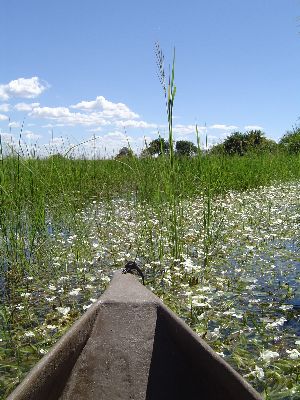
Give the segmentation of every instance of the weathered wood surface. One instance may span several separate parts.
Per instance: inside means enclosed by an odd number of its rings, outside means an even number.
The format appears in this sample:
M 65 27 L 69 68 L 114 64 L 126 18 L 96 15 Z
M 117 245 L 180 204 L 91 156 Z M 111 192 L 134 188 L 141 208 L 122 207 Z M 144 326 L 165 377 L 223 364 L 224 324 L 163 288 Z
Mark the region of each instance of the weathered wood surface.
M 24 380 L 7 399 L 12 400 L 118 400 L 145 400 L 192 399 L 231 400 L 261 400 L 260 395 L 180 319 L 171 311 L 154 295 L 137 281 L 134 276 L 117 271 L 110 286 L 100 298 L 73 326 L 52 349 L 30 372 Z

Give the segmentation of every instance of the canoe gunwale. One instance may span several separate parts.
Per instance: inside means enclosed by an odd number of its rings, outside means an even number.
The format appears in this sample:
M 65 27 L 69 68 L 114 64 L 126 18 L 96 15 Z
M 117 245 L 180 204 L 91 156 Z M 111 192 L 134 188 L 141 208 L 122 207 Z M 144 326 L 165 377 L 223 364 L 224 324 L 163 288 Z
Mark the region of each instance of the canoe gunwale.
M 141 389 L 136 386 L 133 378 L 133 392 L 138 394 L 133 397 L 128 396 L 123 398 L 146 399 L 173 398 L 164 396 L 156 388 L 161 386 L 167 369 L 172 369 L 180 375 L 186 373 L 184 368 L 178 372 L 181 367 L 176 365 L 183 360 L 190 369 L 194 378 L 187 376 L 187 380 L 191 382 L 198 379 L 194 371 L 199 371 L 199 379 L 210 381 L 224 390 L 224 397 L 204 397 L 212 400 L 216 398 L 236 400 L 262 400 L 261 396 L 201 338 L 174 313 L 155 295 L 139 283 L 134 276 L 116 271 L 109 287 L 100 297 L 33 368 L 8 398 L 8 400 L 53 400 L 74 398 L 64 394 L 70 380 L 76 381 L 79 372 L 74 373 L 80 360 L 89 350 L 89 346 L 97 340 L 101 343 L 101 358 L 105 352 L 106 345 L 120 346 L 121 352 L 129 353 L 123 358 L 134 366 L 135 373 L 140 373 L 140 380 L 146 379 L 144 375 L 148 373 L 148 385 L 146 380 L 143 395 Z M 110 344 L 108 335 L 101 338 L 101 326 L 105 330 L 109 316 L 116 320 L 110 331 L 114 338 Z M 140 325 L 142 337 L 138 339 L 139 327 L 133 327 L 134 337 L 124 338 L 118 329 L 124 329 L 130 337 L 131 331 L 128 327 L 128 322 Z M 149 364 L 149 368 L 143 367 L 143 349 Z M 118 397 L 111 394 L 107 397 L 88 397 L 114 400 Z M 135 352 L 134 342 L 142 347 L 139 354 Z M 165 364 L 165 371 L 155 371 Z M 173 363 L 167 360 L 169 356 L 174 359 Z M 172 380 L 171 371 L 167 379 Z M 127 322 L 122 328 L 124 317 Z M 162 353 L 165 360 L 159 360 Z M 127 347 L 130 340 L 131 350 Z M 117 377 L 125 372 L 121 370 Z M 149 330 L 154 332 L 151 337 Z M 196 398 L 191 395 L 189 399 Z M 160 380 L 159 386 L 156 379 Z M 111 393 L 115 390 L 112 386 Z M 120 385 L 124 384 L 124 378 Z M 171 347 L 168 351 L 169 342 Z

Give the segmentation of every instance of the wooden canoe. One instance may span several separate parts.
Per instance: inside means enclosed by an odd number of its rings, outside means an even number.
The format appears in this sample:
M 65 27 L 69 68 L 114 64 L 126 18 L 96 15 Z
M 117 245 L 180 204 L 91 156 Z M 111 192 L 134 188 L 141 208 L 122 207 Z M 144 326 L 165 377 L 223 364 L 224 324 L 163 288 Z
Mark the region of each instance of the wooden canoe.
M 261 400 L 260 395 L 232 368 L 220 357 L 196 334 L 152 293 L 139 283 L 132 274 L 124 274 L 116 272 L 108 289 L 103 294 L 29 373 L 25 379 L 7 399 L 12 400 L 118 400 L 161 400 L 205 399 L 210 400 Z

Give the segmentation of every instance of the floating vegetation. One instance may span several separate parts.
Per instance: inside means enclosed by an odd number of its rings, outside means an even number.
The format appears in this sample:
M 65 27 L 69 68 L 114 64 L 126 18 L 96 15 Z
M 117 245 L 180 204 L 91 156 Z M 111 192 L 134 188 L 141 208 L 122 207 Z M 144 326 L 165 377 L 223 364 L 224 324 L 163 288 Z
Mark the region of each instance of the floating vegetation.
M 205 194 L 196 198 L 181 199 L 176 203 L 177 245 L 178 254 L 174 257 L 174 204 L 162 203 L 152 205 L 133 198 L 116 198 L 109 201 L 95 200 L 72 217 L 74 221 L 67 230 L 58 229 L 48 221 L 48 232 L 39 245 L 38 257 L 31 257 L 31 268 L 20 274 L 10 267 L 1 276 L 2 301 L 1 305 L 0 356 L 0 394 L 5 397 L 33 365 L 42 357 L 70 326 L 104 291 L 114 270 L 124 267 L 126 260 L 136 259 L 145 274 L 147 286 L 181 317 L 225 359 L 268 399 L 299 399 L 300 387 L 300 270 L 299 243 L 300 231 L 299 182 L 295 182 L 259 188 L 242 192 L 231 191 L 211 199 Z

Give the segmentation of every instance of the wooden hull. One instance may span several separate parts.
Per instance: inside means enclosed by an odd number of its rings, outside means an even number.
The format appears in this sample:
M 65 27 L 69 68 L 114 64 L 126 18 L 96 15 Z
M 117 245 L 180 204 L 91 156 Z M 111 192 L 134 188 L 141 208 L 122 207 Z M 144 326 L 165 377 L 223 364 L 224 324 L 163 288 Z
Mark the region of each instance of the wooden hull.
M 135 277 L 129 274 L 124 275 L 119 270 L 115 275 L 109 288 L 100 298 L 74 325 L 51 350 L 31 371 L 24 380 L 8 398 L 10 400 L 52 400 L 56 399 L 69 400 L 97 400 L 130 400 L 206 399 L 217 400 L 261 400 L 260 395 L 181 320 L 154 295 L 137 281 Z

